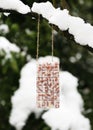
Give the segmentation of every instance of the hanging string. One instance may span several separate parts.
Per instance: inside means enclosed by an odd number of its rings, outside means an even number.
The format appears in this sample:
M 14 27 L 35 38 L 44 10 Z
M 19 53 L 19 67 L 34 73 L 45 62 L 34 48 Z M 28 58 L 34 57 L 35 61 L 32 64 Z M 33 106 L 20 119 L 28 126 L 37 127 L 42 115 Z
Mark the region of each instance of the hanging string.
M 39 46 L 40 34 L 40 15 L 38 13 L 38 18 L 37 31 L 37 51 L 36 58 L 38 61 L 39 53 Z M 51 45 L 52 53 L 52 60 L 53 62 L 54 50 L 54 39 L 53 28 L 53 24 L 52 26 L 52 47 Z
M 40 34 L 40 15 L 38 13 L 38 18 L 37 31 L 37 51 L 36 58 L 38 61 L 39 53 L 39 46 Z
M 52 26 L 52 47 L 51 45 L 52 49 L 51 47 L 52 51 L 52 60 L 53 62 L 54 50 L 54 39 L 53 28 L 53 24 Z
M 52 51 L 52 62 L 53 62 L 54 50 L 54 40 L 53 27 L 53 23 L 52 25 L 52 47 L 51 45 L 52 49 L 51 47 Z M 53 6 L 56 7 L 56 0 L 52 0 Z

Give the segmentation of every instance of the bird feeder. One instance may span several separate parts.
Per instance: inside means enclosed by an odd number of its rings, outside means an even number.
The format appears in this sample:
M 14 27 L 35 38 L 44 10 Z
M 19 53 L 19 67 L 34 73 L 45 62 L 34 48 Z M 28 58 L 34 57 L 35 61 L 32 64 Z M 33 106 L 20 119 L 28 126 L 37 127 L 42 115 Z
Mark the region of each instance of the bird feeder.
M 39 50 L 39 31 L 40 15 L 38 18 L 38 26 L 37 41 L 37 64 L 38 62 L 37 69 L 37 85 L 36 83 L 37 87 L 36 89 L 37 93 L 36 99 L 37 107 L 40 108 L 49 108 L 53 107 L 55 108 L 59 108 L 59 91 L 60 93 L 59 88 L 59 62 L 58 60 L 54 60 L 53 55 L 53 51 L 54 47 L 53 42 L 53 26 L 52 29 L 52 53 L 51 60 L 46 60 L 46 61 L 41 58 L 42 59 L 41 61 L 43 62 L 39 62 L 38 58 Z

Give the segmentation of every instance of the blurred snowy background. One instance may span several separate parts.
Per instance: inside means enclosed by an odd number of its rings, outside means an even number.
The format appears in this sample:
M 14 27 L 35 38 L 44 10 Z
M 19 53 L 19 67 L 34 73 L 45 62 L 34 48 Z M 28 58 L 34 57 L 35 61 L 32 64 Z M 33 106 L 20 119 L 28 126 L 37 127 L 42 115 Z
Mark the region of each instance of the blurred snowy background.
M 26 130 L 51 130 L 49 129 L 56 130 L 56 129 L 63 130 L 87 130 L 93 129 L 93 93 L 92 95 L 93 87 L 93 54 L 85 48 L 75 43 L 72 36 L 67 33 L 68 32 L 64 33 L 60 31 L 56 32 L 54 30 L 54 55 L 59 58 L 60 62 L 60 86 L 62 94 L 60 102 L 62 106 L 58 109 L 52 109 L 45 111 L 41 109 L 37 109 L 35 105 L 35 99 L 36 75 L 36 59 L 35 61 L 36 53 L 36 47 L 37 25 L 37 14 L 34 18 L 30 13 L 23 15 L 23 14 L 30 11 L 29 7 L 32 7 L 33 2 L 42 2 L 44 1 L 23 0 L 24 3 L 30 6 L 26 6 L 26 11 L 24 5 L 24 10 L 17 8 L 15 9 L 21 13 L 14 12 L 7 16 L 0 12 L 0 129 L 3 130 L 7 129 L 8 130 L 12 130 L 16 128 L 17 130 L 21 130 L 22 128 Z M 91 23 L 93 26 L 93 16 L 92 12 L 93 8 L 93 0 L 77 0 L 77 2 L 73 0 L 66 0 L 69 6 L 70 14 L 81 17 L 87 22 Z M 44 56 L 51 55 L 51 27 L 45 19 L 41 18 L 40 27 L 40 52 L 39 56 Z M 55 7 L 62 7 L 62 1 L 53 0 Z

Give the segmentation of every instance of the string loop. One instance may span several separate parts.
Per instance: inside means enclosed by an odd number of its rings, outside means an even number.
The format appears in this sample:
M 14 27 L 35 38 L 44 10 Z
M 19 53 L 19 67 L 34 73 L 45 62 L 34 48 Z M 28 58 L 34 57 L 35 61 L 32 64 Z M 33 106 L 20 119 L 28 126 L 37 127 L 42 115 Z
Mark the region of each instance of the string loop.
M 40 40 L 40 15 L 38 13 L 38 18 L 37 31 L 37 50 L 36 59 L 37 61 L 39 56 L 39 52 Z M 54 39 L 53 28 L 53 24 L 52 26 L 52 38 L 51 49 L 52 53 L 51 51 L 52 59 L 53 62 L 54 50 Z
M 39 53 L 39 46 L 40 34 L 40 15 L 38 13 L 38 18 L 37 31 L 37 51 L 36 58 L 38 61 Z
M 53 24 L 52 26 L 52 47 L 51 45 L 52 53 L 52 60 L 53 62 L 54 50 L 54 39 L 53 28 Z

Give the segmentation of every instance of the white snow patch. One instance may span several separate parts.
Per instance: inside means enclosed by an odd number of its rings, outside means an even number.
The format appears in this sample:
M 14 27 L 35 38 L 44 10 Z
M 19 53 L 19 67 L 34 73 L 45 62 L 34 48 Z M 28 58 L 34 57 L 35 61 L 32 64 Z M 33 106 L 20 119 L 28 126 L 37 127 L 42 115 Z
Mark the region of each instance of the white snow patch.
M 75 17 L 70 15 L 68 10 L 64 9 L 64 10 L 59 9 L 55 9 L 50 2 L 44 2 L 40 3 L 34 3 L 32 7 L 32 11 L 36 13 L 40 14 L 50 22 L 48 23 L 51 23 L 57 26 L 62 30 L 65 31 L 63 30 L 68 30 L 70 34 L 72 34 L 73 35 L 76 42 L 82 45 L 87 45 L 93 48 L 93 26 L 91 24 L 87 23 L 85 23 L 85 22 L 82 18 L 78 17 Z
M 54 8 L 52 4 L 48 1 L 46 2 L 38 3 L 34 2 L 31 10 L 36 13 L 41 14 L 42 14 L 43 17 L 47 19 L 49 19 L 54 13 L 56 9 Z
M 8 53 L 13 52 L 19 53 L 20 52 L 20 48 L 16 45 L 10 42 L 9 43 L 9 39 L 8 41 L 5 37 L 0 36 L 0 50 L 2 50 L 6 52 L 6 54 L 10 54 Z
M 62 10 L 58 9 L 60 10 L 56 10 L 54 14 L 53 14 L 51 18 L 49 18 L 49 23 L 51 23 L 58 26 L 61 30 L 67 30 L 69 27 L 68 18 L 69 20 L 69 11 L 66 9 Z
M 11 13 L 3 13 L 7 18 L 10 14 Z
M 9 32 L 9 28 L 8 25 L 4 24 L 1 24 L 0 27 L 0 32 L 4 33 L 5 34 Z
M 36 65 L 36 60 L 30 60 L 32 61 L 28 63 L 22 68 L 21 73 L 21 75 L 19 83 L 20 83 L 19 88 L 14 94 L 12 98 L 12 109 L 10 117 L 10 124 L 14 126 L 17 130 L 21 130 L 25 124 L 27 119 L 28 119 L 28 117 L 31 113 L 35 113 L 36 118 L 38 118 L 43 110 L 36 107 L 36 74 L 37 70 Z
M 19 12 L 19 13 L 26 14 L 29 12 L 30 12 L 30 7 L 29 6 L 24 4 L 21 0 L 0 0 L 0 8 L 4 9 L 15 10 Z
M 65 72 L 60 72 L 60 85 L 62 92 L 60 103 L 61 104 L 60 108 L 56 109 L 53 109 L 53 108 L 49 110 L 42 115 L 42 120 L 43 118 L 47 125 L 49 125 L 51 128 L 51 130 L 70 130 L 68 129 L 73 130 L 90 130 L 90 123 L 89 119 L 84 117 L 81 112 L 83 111 L 83 100 L 81 96 L 77 90 L 78 80 L 78 79 L 68 72 L 67 72 L 63 71 Z

